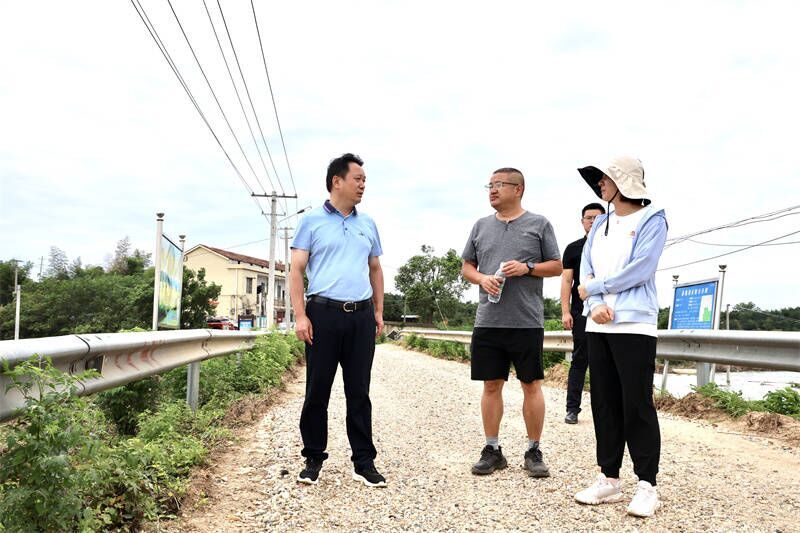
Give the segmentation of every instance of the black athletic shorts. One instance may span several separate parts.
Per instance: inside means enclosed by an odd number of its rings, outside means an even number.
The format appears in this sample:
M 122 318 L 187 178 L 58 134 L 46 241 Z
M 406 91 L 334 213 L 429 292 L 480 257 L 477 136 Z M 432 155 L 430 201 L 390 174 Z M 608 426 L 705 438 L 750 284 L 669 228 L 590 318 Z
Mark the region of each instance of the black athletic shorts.
M 542 358 L 543 340 L 543 328 L 490 328 L 478 327 L 473 330 L 471 345 L 471 380 L 485 381 L 501 379 L 508 380 L 511 362 L 513 363 L 516 375 L 519 380 L 526 383 L 544 379 Z

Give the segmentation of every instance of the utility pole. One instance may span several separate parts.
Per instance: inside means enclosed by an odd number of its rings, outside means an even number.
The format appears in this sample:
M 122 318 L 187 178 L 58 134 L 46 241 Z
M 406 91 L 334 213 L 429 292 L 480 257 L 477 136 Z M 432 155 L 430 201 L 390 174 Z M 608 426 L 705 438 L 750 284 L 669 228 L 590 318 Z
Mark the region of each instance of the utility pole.
M 269 273 L 267 289 L 267 327 L 271 329 L 274 325 L 274 306 L 275 300 L 274 296 L 275 278 L 275 250 L 277 235 L 277 198 L 288 199 L 286 198 L 296 199 L 297 195 L 279 195 L 274 191 L 270 194 L 262 194 L 250 193 L 254 197 L 268 197 L 271 199 L 270 206 L 270 240 L 269 263 Z
M 15 305 L 16 306 L 15 313 L 14 341 L 19 339 L 20 311 L 21 295 L 21 288 L 18 282 L 18 268 L 19 260 L 13 259 L 15 265 L 14 276 L 14 283 Z
M 44 256 L 41 256 L 40 259 L 40 268 L 38 277 L 38 281 L 40 281 L 42 280 L 43 270 L 43 264 Z

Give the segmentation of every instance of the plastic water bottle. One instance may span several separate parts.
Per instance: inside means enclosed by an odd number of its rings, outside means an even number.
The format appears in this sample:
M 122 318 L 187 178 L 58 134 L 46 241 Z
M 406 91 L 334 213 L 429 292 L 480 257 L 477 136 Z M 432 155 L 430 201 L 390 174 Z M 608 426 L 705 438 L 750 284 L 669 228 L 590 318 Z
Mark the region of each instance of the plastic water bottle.
M 500 283 L 499 292 L 496 296 L 488 293 L 488 301 L 492 303 L 498 303 L 501 297 L 503 288 L 506 280 L 506 276 L 502 270 L 505 263 L 501 262 L 498 269 L 494 275 L 498 278 L 500 278 Z

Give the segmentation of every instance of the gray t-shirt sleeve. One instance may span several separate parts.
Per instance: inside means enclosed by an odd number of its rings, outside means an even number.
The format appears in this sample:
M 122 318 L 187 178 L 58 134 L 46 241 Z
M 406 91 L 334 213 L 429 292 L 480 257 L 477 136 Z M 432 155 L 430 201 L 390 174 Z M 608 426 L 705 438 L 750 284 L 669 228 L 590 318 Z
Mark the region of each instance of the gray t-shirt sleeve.
M 548 221 L 545 225 L 542 232 L 542 240 L 541 244 L 542 252 L 543 261 L 554 260 L 560 260 L 561 258 L 554 231 L 550 222 Z
M 469 236 L 463 252 L 462 253 L 461 258 L 466 261 L 477 264 L 477 251 L 475 245 L 475 239 L 477 227 L 478 223 L 474 224 Z

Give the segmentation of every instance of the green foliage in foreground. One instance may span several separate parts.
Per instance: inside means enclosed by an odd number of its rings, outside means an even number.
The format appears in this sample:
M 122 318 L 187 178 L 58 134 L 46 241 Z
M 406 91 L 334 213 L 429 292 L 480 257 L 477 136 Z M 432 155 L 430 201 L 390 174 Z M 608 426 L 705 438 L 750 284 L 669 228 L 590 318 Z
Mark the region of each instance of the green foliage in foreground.
M 800 392 L 791 387 L 768 392 L 762 400 L 745 400 L 740 391 L 730 391 L 722 389 L 715 383 L 709 383 L 694 389 L 699 393 L 714 400 L 716 406 L 735 417 L 739 417 L 751 411 L 772 412 L 792 416 L 800 421 Z
M 53 368 L 49 361 L 35 358 L 6 371 L 18 391 L 25 397 L 26 405 L 17 418 L 3 428 L 4 442 L 0 444 L 0 531 L 68 531 L 137 530 L 145 522 L 174 514 L 186 489 L 190 468 L 203 462 L 210 449 L 228 436 L 221 422 L 230 404 L 246 395 L 262 393 L 279 383 L 282 374 L 302 352 L 302 345 L 291 336 L 275 334 L 259 338 L 254 349 L 244 353 L 205 361 L 201 367 L 201 406 L 195 414 L 184 404 L 185 368 L 177 369 L 160 378 L 145 380 L 87 399 L 73 394 L 88 375 L 68 376 Z

